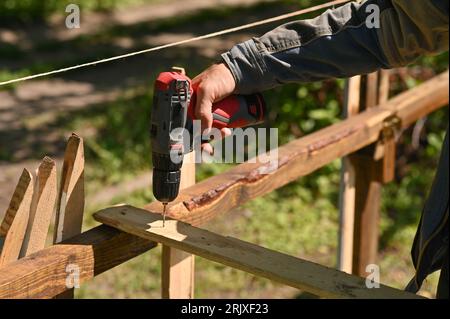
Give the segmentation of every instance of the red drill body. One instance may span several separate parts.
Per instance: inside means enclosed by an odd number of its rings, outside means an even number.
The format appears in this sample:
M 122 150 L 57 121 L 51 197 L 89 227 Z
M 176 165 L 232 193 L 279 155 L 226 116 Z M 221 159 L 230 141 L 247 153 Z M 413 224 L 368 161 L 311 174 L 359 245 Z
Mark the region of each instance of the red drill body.
M 196 95 L 192 87 L 191 80 L 182 72 L 161 72 L 156 80 L 155 85 L 150 134 L 152 143 L 153 179 L 153 192 L 156 199 L 164 203 L 172 201 L 177 197 L 179 189 L 182 161 L 183 154 L 191 150 L 184 148 L 183 136 L 178 134 L 171 134 L 176 128 L 192 128 L 192 122 L 195 118 L 194 112 L 196 99 Z M 265 115 L 265 105 L 261 94 L 251 95 L 232 95 L 212 105 L 213 121 L 213 127 L 221 129 L 226 127 L 233 128 L 243 127 L 263 122 Z M 179 156 L 180 160 L 173 162 L 174 155 Z
M 265 111 L 265 103 L 261 94 L 254 94 L 250 95 L 231 95 L 218 102 L 214 103 L 212 107 L 213 121 L 212 127 L 220 129 L 227 127 L 232 128 L 244 127 L 260 123 L 264 121 Z M 189 103 L 187 113 L 191 121 L 196 118 L 194 114 L 196 99 L 196 94 L 192 88 L 191 79 L 182 73 L 171 71 L 173 72 L 161 72 L 155 83 L 155 96 L 161 91 L 167 92 L 170 97 L 177 92 L 171 92 L 171 83 L 174 81 L 186 81 L 188 84 Z

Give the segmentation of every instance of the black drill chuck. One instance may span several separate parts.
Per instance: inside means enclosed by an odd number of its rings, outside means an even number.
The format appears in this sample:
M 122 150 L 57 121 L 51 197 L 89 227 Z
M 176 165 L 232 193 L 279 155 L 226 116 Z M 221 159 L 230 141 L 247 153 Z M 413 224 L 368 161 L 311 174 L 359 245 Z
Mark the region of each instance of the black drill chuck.
M 161 202 L 166 203 L 173 201 L 178 195 L 181 177 L 182 157 L 175 162 L 172 161 L 169 155 L 155 152 L 152 152 L 152 159 L 154 167 L 153 172 L 153 192 L 156 199 Z
M 159 201 L 164 203 L 168 203 L 174 200 L 177 196 L 179 191 L 181 171 L 179 170 L 173 171 L 169 171 L 153 169 L 153 191 L 155 198 Z

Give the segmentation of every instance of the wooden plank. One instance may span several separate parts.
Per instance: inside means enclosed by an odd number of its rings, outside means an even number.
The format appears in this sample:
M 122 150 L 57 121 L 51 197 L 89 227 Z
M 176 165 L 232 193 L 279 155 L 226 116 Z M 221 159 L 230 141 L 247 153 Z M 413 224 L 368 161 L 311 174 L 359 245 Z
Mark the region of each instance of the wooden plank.
M 348 157 L 343 157 L 342 160 L 340 190 L 340 201 L 339 199 L 340 212 L 338 262 L 338 269 L 348 273 L 352 273 L 353 249 L 354 212 L 355 198 L 355 170 Z M 360 96 L 361 76 L 356 76 L 347 80 L 344 95 L 344 100 L 343 113 L 345 119 L 355 115 L 359 112 Z
M 448 103 L 448 71 L 414 88 L 395 97 L 379 107 L 371 109 L 338 123 L 282 146 L 278 150 L 278 165 L 274 166 L 269 163 L 244 163 L 233 168 L 224 173 L 210 178 L 194 185 L 181 192 L 177 199 L 168 206 L 168 216 L 197 225 L 206 222 L 218 214 L 239 206 L 251 199 L 268 193 L 302 176 L 306 175 L 338 158 L 345 156 L 373 143 L 378 140 L 385 120 L 395 114 L 400 118 L 402 127 Z M 153 212 L 161 211 L 161 205 L 157 203 L 152 203 L 144 207 Z
M 356 76 L 351 78 L 346 81 L 346 85 L 344 93 L 344 105 L 343 109 L 344 113 L 344 119 L 355 115 L 359 113 L 360 107 L 360 96 L 361 80 L 361 76 Z
M 365 284 L 365 279 L 350 275 L 337 270 L 268 249 L 230 237 L 225 237 L 190 225 L 179 221 L 170 219 L 166 221 L 166 226 L 162 228 L 162 219 L 160 214 L 156 214 L 130 206 L 125 205 L 105 209 L 93 214 L 96 220 L 143 238 L 156 241 L 247 272 L 300 289 L 319 296 L 334 298 L 420 298 L 415 295 L 382 285 L 376 289 L 368 289 Z
M 380 172 L 379 181 L 383 184 L 389 183 L 394 180 L 395 176 L 395 172 L 396 150 L 396 142 L 395 137 L 393 134 L 392 136 L 385 138 L 383 142 L 382 141 L 383 147 L 383 157 L 379 161 L 380 168 Z
M 357 275 L 362 276 L 366 276 L 366 267 L 370 264 L 375 264 L 377 260 L 379 229 L 380 208 L 381 198 L 381 185 L 378 176 L 382 175 L 382 171 L 375 160 L 373 152 L 375 146 L 371 145 L 350 156 L 350 160 L 354 169 L 355 175 L 355 209 L 353 251 L 352 272 Z M 378 83 L 378 72 L 367 75 L 363 89 L 365 99 L 360 108 L 369 110 L 378 107 L 379 88 Z
M 163 245 L 162 248 L 162 255 L 161 292 L 162 298 L 179 299 L 190 299 L 194 298 L 195 256 L 180 250 L 175 249 L 169 246 Z M 195 152 L 190 153 L 185 155 L 181 171 L 180 190 L 195 184 Z M 172 71 L 179 72 L 185 76 L 185 69 L 178 67 L 172 67 Z
M 44 248 L 46 241 L 50 224 L 55 206 L 57 190 L 56 164 L 50 157 L 45 157 L 36 172 L 36 178 L 31 205 L 29 222 L 22 247 L 20 257 L 24 257 Z
M 162 245 L 162 275 L 161 280 L 162 294 L 162 298 L 177 299 L 190 299 L 194 298 L 194 286 L 195 264 L 195 256 L 184 251 L 176 249 L 166 245 Z M 181 173 L 180 189 L 185 189 L 185 188 L 195 184 L 195 152 L 190 153 L 185 155 Z
M 28 170 L 24 169 L 20 177 L 5 215 L 0 227 L 0 236 L 4 238 L 2 248 L 0 255 L 0 267 L 1 267 L 18 259 L 22 245 L 26 230 L 29 217 L 31 203 L 33 191 L 33 179 Z
M 384 134 L 381 140 L 378 144 L 383 148 L 383 156 L 381 162 L 381 176 L 380 183 L 387 183 L 393 181 L 395 174 L 396 147 L 395 134 L 390 134 L 392 131 L 388 131 L 389 134 Z M 379 78 L 379 93 L 378 100 L 379 104 L 384 103 L 388 100 L 389 96 L 389 89 L 390 81 L 389 83 L 390 71 L 388 70 L 381 70 Z
M 397 96 L 389 100 L 388 104 L 392 105 L 395 110 L 396 115 L 401 119 L 401 127 L 406 128 L 435 110 L 440 107 L 448 104 L 449 100 L 449 72 L 448 70 L 421 84 L 413 89 Z M 409 101 L 402 101 L 402 99 L 409 99 Z M 405 95 L 409 92 L 412 94 Z
M 161 278 L 162 298 L 167 299 L 194 299 L 194 286 L 195 264 L 195 256 L 186 252 L 166 245 L 162 245 L 162 273 Z
M 352 163 L 355 168 L 356 176 L 356 181 L 355 186 L 356 190 L 355 213 L 354 247 L 353 264 L 353 273 L 362 276 L 366 275 L 366 267 L 370 264 L 376 263 L 376 259 L 378 246 L 379 211 L 380 207 L 381 185 L 378 179 L 380 172 L 379 166 L 374 163 L 369 155 L 365 154 L 356 154 L 352 156 Z
M 378 99 L 378 103 L 380 104 L 384 103 L 389 99 L 390 85 L 390 78 L 391 70 L 387 70 L 383 69 L 379 71 L 379 84 Z
M 59 192 L 57 200 L 56 217 L 56 229 L 54 235 L 54 243 L 58 243 L 68 238 L 72 237 L 81 233 L 83 217 L 85 196 L 84 195 L 84 151 L 82 139 L 75 134 L 72 134 L 67 143 L 65 153 Z
M 28 256 L 4 266 L 0 272 L 0 298 L 51 298 L 65 291 L 67 274 L 66 270 L 67 264 L 78 264 L 80 271 L 79 278 L 81 284 L 104 272 L 137 256 L 156 246 L 156 243 L 127 234 L 105 225 L 101 225 L 61 243 L 46 248 Z
M 73 133 L 68 140 L 65 152 L 60 187 L 57 202 L 54 239 L 54 243 L 58 243 L 81 233 L 82 227 L 85 198 L 84 189 L 84 153 L 83 140 Z M 56 298 L 69 299 L 74 298 L 74 290 L 70 289 Z
M 0 273 L 0 298 L 48 298 L 65 291 L 66 267 L 69 261 L 83 260 L 79 267 L 84 270 L 80 275 L 81 283 L 100 273 L 128 260 L 152 248 L 155 244 L 112 229 L 106 226 L 100 226 L 70 239 L 67 243 L 72 243 L 76 246 L 63 244 L 50 247 L 5 266 Z M 332 146 L 334 159 L 354 151 L 354 147 L 350 142 L 358 141 L 356 149 L 373 143 L 379 134 L 384 119 L 395 113 L 402 119 L 401 126 L 406 127 L 416 120 L 448 103 L 448 71 L 407 92 L 403 93 L 392 99 L 380 108 L 359 115 L 327 130 L 332 133 L 343 133 L 342 129 L 350 123 L 350 127 L 356 126 L 351 138 L 345 137 L 342 144 L 342 136 L 318 139 L 318 132 L 305 138 L 281 147 L 282 156 L 306 161 L 305 153 L 300 157 L 299 151 L 305 148 L 311 150 L 309 160 L 317 161 L 319 146 L 328 149 Z M 279 174 L 278 169 L 268 177 L 277 183 L 272 187 L 266 180 L 258 179 L 266 165 L 245 163 L 229 171 L 211 178 L 182 191 L 180 198 L 169 209 L 169 213 L 185 221 L 199 225 L 217 215 L 244 203 L 252 196 L 263 195 L 282 184 L 275 175 Z M 287 179 L 295 179 L 313 168 L 311 162 L 305 171 L 301 164 L 290 166 L 292 170 L 286 172 L 286 167 L 281 173 L 288 172 L 282 178 Z M 199 204 L 189 210 L 182 201 L 195 201 Z M 210 200 L 202 204 L 196 200 L 205 197 L 205 193 Z M 234 186 L 243 182 L 252 184 L 248 186 Z M 357 127 L 364 120 L 364 129 Z M 155 211 L 161 210 L 160 205 L 155 205 Z M 253 186 L 255 182 L 260 182 L 257 189 Z M 330 161 L 329 156 L 321 162 Z M 285 167 L 293 164 L 281 163 Z M 321 157 L 328 154 L 321 152 Z M 87 265 L 93 265 L 90 270 Z M 237 196 L 230 196 L 236 192 Z M 340 150 L 337 154 L 335 148 Z M 151 208 L 154 204 L 146 206 Z M 254 191 L 249 192 L 253 187 Z
M 364 83 L 365 84 L 365 88 L 364 89 L 363 87 L 365 100 L 363 106 L 365 107 L 362 109 L 369 109 L 377 106 L 378 104 L 379 89 L 378 82 L 378 72 L 374 72 L 367 75 L 366 75 Z

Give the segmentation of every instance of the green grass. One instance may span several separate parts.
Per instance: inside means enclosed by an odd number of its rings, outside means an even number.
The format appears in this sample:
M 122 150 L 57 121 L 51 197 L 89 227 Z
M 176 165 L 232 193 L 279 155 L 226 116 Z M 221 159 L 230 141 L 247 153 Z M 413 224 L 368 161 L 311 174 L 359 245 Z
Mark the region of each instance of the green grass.
M 338 234 L 338 194 L 340 161 L 335 161 L 316 172 L 263 197 L 253 200 L 236 211 L 218 218 L 204 227 L 225 235 L 229 235 L 273 249 L 333 267 L 336 265 L 336 254 Z M 410 257 L 410 249 L 425 198 L 433 178 L 448 113 L 445 108 L 428 117 L 427 131 L 429 125 L 438 127 L 440 133 L 429 132 L 421 148 L 417 151 L 415 161 L 407 164 L 403 169 L 405 175 L 383 188 L 379 262 L 382 282 L 402 289 L 413 275 L 413 269 Z M 98 180 L 102 183 L 116 182 L 133 175 L 140 169 L 148 168 L 150 151 L 145 130 L 151 94 L 146 93 L 102 107 L 103 112 L 94 116 L 90 114 L 73 118 L 72 128 L 77 131 L 77 125 L 96 125 L 98 133 L 92 140 L 98 150 L 92 150 L 92 142 L 86 141 L 87 162 L 91 164 L 87 171 L 88 187 L 91 191 L 99 186 Z M 160 281 L 160 247 L 110 271 L 84 286 L 79 293 L 83 297 L 135 297 L 140 298 L 159 297 Z M 196 276 L 197 280 L 196 293 L 197 297 L 244 297 L 253 298 L 278 296 L 291 298 L 298 297 L 298 291 L 278 285 L 197 257 Z M 150 188 L 114 200 L 109 204 L 124 203 L 140 206 L 154 200 Z M 198 167 L 198 180 L 204 179 L 228 169 L 230 165 L 204 164 Z M 439 277 L 435 273 L 425 282 L 423 292 L 432 297 Z M 318 116 L 314 128 L 328 125 L 322 116 Z M 335 122 L 334 103 L 325 103 L 333 116 L 330 121 Z M 410 131 L 406 131 L 402 143 L 409 145 Z M 89 228 L 96 224 L 91 220 L 86 224 Z M 102 207 L 89 207 L 89 213 Z M 299 88 L 287 88 L 288 92 Z M 135 149 L 139 144 L 142 149 Z M 224 275 L 229 280 L 223 281 Z M 114 177 L 108 176 L 112 171 Z M 288 109 L 286 115 L 293 109 Z M 146 114 L 140 117 L 136 114 Z
M 9 81 L 14 79 L 31 75 L 33 73 L 28 69 L 23 69 L 18 71 L 14 71 L 4 70 L 0 69 L 0 82 L 4 82 Z M 0 88 L 0 90 L 8 90 L 12 89 L 17 86 L 13 84 L 9 84 Z
M 222 234 L 232 236 L 273 249 L 333 267 L 336 265 L 336 254 L 338 235 L 338 198 L 340 161 L 335 161 L 318 171 L 261 198 L 255 199 L 236 211 L 219 218 L 204 227 Z M 150 167 L 150 148 L 148 142 L 147 127 L 152 96 L 150 91 L 143 94 L 137 92 L 112 103 L 74 114 L 67 114 L 60 124 L 73 130 L 82 132 L 88 127 L 94 127 L 97 134 L 86 139 L 86 148 L 88 192 L 95 192 L 101 185 L 120 182 Z M 432 181 L 443 137 L 448 110 L 442 109 L 429 117 L 426 127 L 427 134 L 423 139 L 421 148 L 415 152 L 414 161 L 403 164 L 401 176 L 397 176 L 397 180 L 383 188 L 380 251 L 381 279 L 383 283 L 402 289 L 413 275 L 413 269 L 410 257 L 410 249 L 425 198 Z M 302 135 L 329 125 L 337 121 L 337 98 L 329 92 L 339 92 L 342 86 L 340 82 L 328 82 L 321 84 L 316 83 L 306 86 L 294 85 L 275 90 L 266 95 L 269 105 L 274 105 L 274 100 L 283 101 L 277 117 L 273 119 L 272 125 L 279 127 L 283 143 L 293 139 L 297 130 L 292 128 L 292 123 L 297 124 Z M 160 247 L 103 275 L 82 287 L 79 296 L 96 298 L 116 297 L 159 297 L 160 281 Z M 299 297 L 296 291 L 197 257 L 197 276 L 196 296 L 201 297 Z M 149 188 L 104 204 L 128 203 L 139 207 L 154 199 Z M 198 179 L 202 180 L 228 169 L 230 165 L 204 164 L 198 167 Z M 432 296 L 437 283 L 437 274 L 433 274 L 424 285 L 425 294 Z M 400 144 L 402 149 L 410 146 L 410 130 L 405 132 Z M 313 112 L 318 102 L 325 107 L 320 112 Z M 91 218 L 86 224 L 87 228 L 94 227 L 95 223 Z M 102 207 L 88 207 L 89 214 Z M 329 95 L 321 96 L 324 89 Z M 229 280 L 223 281 L 225 275 Z M 304 121 L 311 123 L 305 126 Z
M 327 264 L 335 264 L 335 256 L 337 229 L 336 225 L 337 211 L 333 204 L 328 199 L 321 199 L 310 204 L 308 190 L 304 189 L 294 192 L 286 188 L 248 203 L 239 210 L 218 218 L 215 222 L 205 225 L 208 229 L 239 238 L 273 249 L 294 255 L 312 257 Z M 83 287 L 80 292 L 80 297 L 136 297 L 140 298 L 159 297 L 160 273 L 160 247 L 101 276 Z M 294 297 L 298 294 L 296 290 L 284 287 L 263 279 L 259 279 L 247 274 L 197 257 L 197 280 L 196 293 L 197 297 L 218 297 L 222 296 L 239 297 L 268 297 L 272 296 L 287 297 Z M 144 190 L 123 198 L 116 198 L 112 203 L 126 202 L 140 207 L 147 202 L 153 200 L 150 190 Z M 207 167 L 200 169 L 199 176 L 208 176 L 216 165 L 203 165 Z M 319 233 L 316 228 L 319 224 L 322 229 Z M 94 225 L 91 219 L 88 227 Z M 283 193 L 292 193 L 286 197 Z M 104 292 L 101 287 L 108 287 Z M 223 280 L 226 275 L 227 281 Z M 205 175 L 204 169 L 208 171 Z
M 239 209 L 219 217 L 204 227 L 224 235 L 232 236 L 276 250 L 334 267 L 336 263 L 338 228 L 338 197 L 340 161 L 335 161 L 320 170 L 265 196 L 251 201 Z M 150 148 L 147 130 L 153 94 L 146 88 L 137 88 L 125 94 L 115 102 L 94 106 L 86 110 L 62 113 L 48 125 L 55 129 L 73 130 L 83 136 L 85 132 L 95 132 L 85 138 L 87 194 L 92 194 L 104 186 L 129 180 L 150 167 Z M 444 132 L 448 122 L 448 109 L 443 109 L 428 117 L 419 150 L 411 150 L 410 130 L 405 132 L 399 144 L 399 152 L 404 160 L 399 168 L 396 180 L 383 188 L 379 263 L 382 282 L 399 288 L 404 287 L 413 274 L 410 250 L 423 203 L 432 181 Z M 299 85 L 286 85 L 266 93 L 267 104 L 271 107 L 268 126 L 279 128 L 280 145 L 332 124 L 339 120 L 343 80 Z M 78 297 L 91 298 L 158 298 L 160 294 L 160 246 L 99 276 L 84 285 L 77 293 Z M 224 297 L 285 297 L 290 298 L 305 297 L 297 291 L 200 258 L 196 258 L 196 297 Z M 162 31 L 192 23 L 198 23 L 214 19 L 224 19 L 233 14 L 230 9 L 218 9 L 144 25 L 138 25 L 130 29 L 120 27 L 102 30 L 98 34 L 82 37 L 67 43 L 43 43 L 36 49 L 46 51 L 104 44 L 117 36 Z M 125 202 L 139 207 L 154 200 L 150 187 L 96 206 L 88 205 L 84 230 L 97 225 L 90 214 L 105 206 Z M 36 64 L 17 71 L 0 71 L 0 81 L 72 64 L 73 60 L 62 63 Z M 442 71 L 448 67 L 448 53 L 434 57 L 421 59 L 417 67 L 424 70 Z M 198 167 L 197 179 L 202 180 L 228 169 L 231 165 L 203 164 Z M 397 92 L 420 83 L 421 78 L 408 76 L 405 87 L 401 80 L 392 84 Z M 0 49 L 0 56 L 13 58 L 16 54 L 27 55 L 13 46 Z M 432 296 L 437 282 L 437 274 L 433 274 L 424 285 L 424 291 Z M 10 3 L 21 3 L 22 7 L 11 7 L 9 12 L 16 10 L 27 11 L 27 1 L 8 0 L 0 4 L 0 9 Z M 104 5 L 110 8 L 118 5 L 118 1 L 105 1 Z M 92 57 L 82 56 L 78 62 L 89 61 Z M 23 16 L 31 17 L 36 14 L 32 10 Z M 85 3 L 96 4 L 94 0 L 85 0 Z M 0 154 L 1 159 L 8 160 L 5 154 Z M 108 50 L 100 55 L 111 55 Z M 191 71 L 193 75 L 201 69 Z M 188 63 L 182 60 L 180 65 Z
M 263 197 L 255 199 L 237 210 L 219 217 L 204 227 L 221 234 L 238 238 L 266 247 L 333 267 L 336 265 L 336 248 L 338 232 L 338 217 L 337 202 L 330 199 L 337 197 L 338 185 L 337 181 L 325 182 L 328 186 L 326 192 L 314 192 L 301 181 L 282 188 Z M 406 202 L 402 197 L 410 198 L 411 193 L 399 194 L 395 190 L 399 185 L 393 184 L 385 188 L 383 199 L 383 209 L 381 233 L 384 242 L 380 251 L 381 279 L 383 283 L 402 289 L 413 274 L 409 251 L 423 201 L 423 196 L 416 201 Z M 79 297 L 92 298 L 158 298 L 160 287 L 160 246 L 151 251 L 100 276 L 91 282 L 84 285 L 79 293 Z M 217 298 L 221 297 L 250 298 L 275 297 L 294 298 L 298 297 L 298 291 L 253 276 L 201 258 L 196 257 L 196 296 L 200 298 Z M 149 188 L 122 198 L 115 199 L 112 204 L 124 202 L 140 206 L 154 199 Z M 330 179 L 326 169 L 336 170 L 340 165 L 336 162 L 311 175 L 317 181 Z M 432 275 L 424 286 L 424 291 L 431 297 L 437 283 L 437 275 Z M 386 212 L 402 206 L 404 210 L 393 215 Z M 434 170 L 430 169 L 422 173 L 430 180 Z M 408 180 L 400 182 L 400 188 L 407 190 Z M 385 236 L 395 224 L 395 233 L 391 236 Z M 396 224 L 403 219 L 410 222 Z M 91 220 L 88 227 L 95 225 Z M 201 167 L 199 175 L 204 174 Z
M 219 233 L 235 237 L 273 249 L 330 266 L 336 266 L 336 248 L 338 232 L 338 214 L 337 205 L 339 178 L 339 160 L 308 176 L 263 197 L 253 200 L 238 210 L 219 218 L 204 227 Z M 414 236 L 425 195 L 431 184 L 442 135 L 429 134 L 435 141 L 427 145 L 419 155 L 418 161 L 408 165 L 407 174 L 400 180 L 386 186 L 383 191 L 380 252 L 381 279 L 383 283 L 400 288 L 404 287 L 413 274 L 409 251 Z M 101 276 L 82 288 L 79 296 L 95 298 L 100 297 L 135 297 L 140 298 L 159 297 L 160 273 L 160 248 L 157 248 Z M 298 297 L 297 291 L 252 276 L 197 257 L 196 276 L 197 280 L 196 293 L 197 297 L 256 297 Z M 111 204 L 124 202 L 139 206 L 154 200 L 150 188 L 113 200 Z M 219 173 L 228 167 L 217 164 L 204 164 L 199 167 L 198 176 L 200 180 Z M 424 285 L 424 292 L 432 296 L 437 283 L 437 274 L 433 274 Z M 430 122 L 446 116 L 446 111 L 442 110 L 431 116 Z M 91 227 L 95 224 L 91 219 L 86 226 Z M 91 207 L 88 212 L 92 212 L 101 207 Z M 229 279 L 224 282 L 224 275 Z

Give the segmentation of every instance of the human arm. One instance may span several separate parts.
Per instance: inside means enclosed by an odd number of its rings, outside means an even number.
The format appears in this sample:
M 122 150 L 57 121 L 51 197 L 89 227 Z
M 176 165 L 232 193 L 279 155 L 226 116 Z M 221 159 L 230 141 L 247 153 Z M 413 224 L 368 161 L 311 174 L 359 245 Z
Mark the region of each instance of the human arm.
M 211 104 L 232 93 L 246 94 L 264 90 L 289 82 L 307 82 L 339 77 L 348 77 L 358 74 L 366 74 L 382 68 L 389 68 L 407 65 L 422 55 L 436 53 L 448 49 L 448 20 L 449 4 L 448 0 L 422 0 L 418 1 L 404 0 L 379 1 L 369 0 L 360 4 L 353 2 L 336 9 L 328 10 L 315 19 L 294 21 L 283 25 L 258 38 L 254 38 L 236 45 L 229 51 L 221 55 L 224 62 L 208 69 L 195 78 L 193 82 L 203 98 L 198 100 L 196 107 L 197 115 L 208 128 L 211 122 L 210 112 Z M 371 5 L 376 5 L 380 8 L 379 27 L 368 28 L 367 22 L 373 12 L 367 8 Z M 226 78 L 226 86 L 222 84 Z

